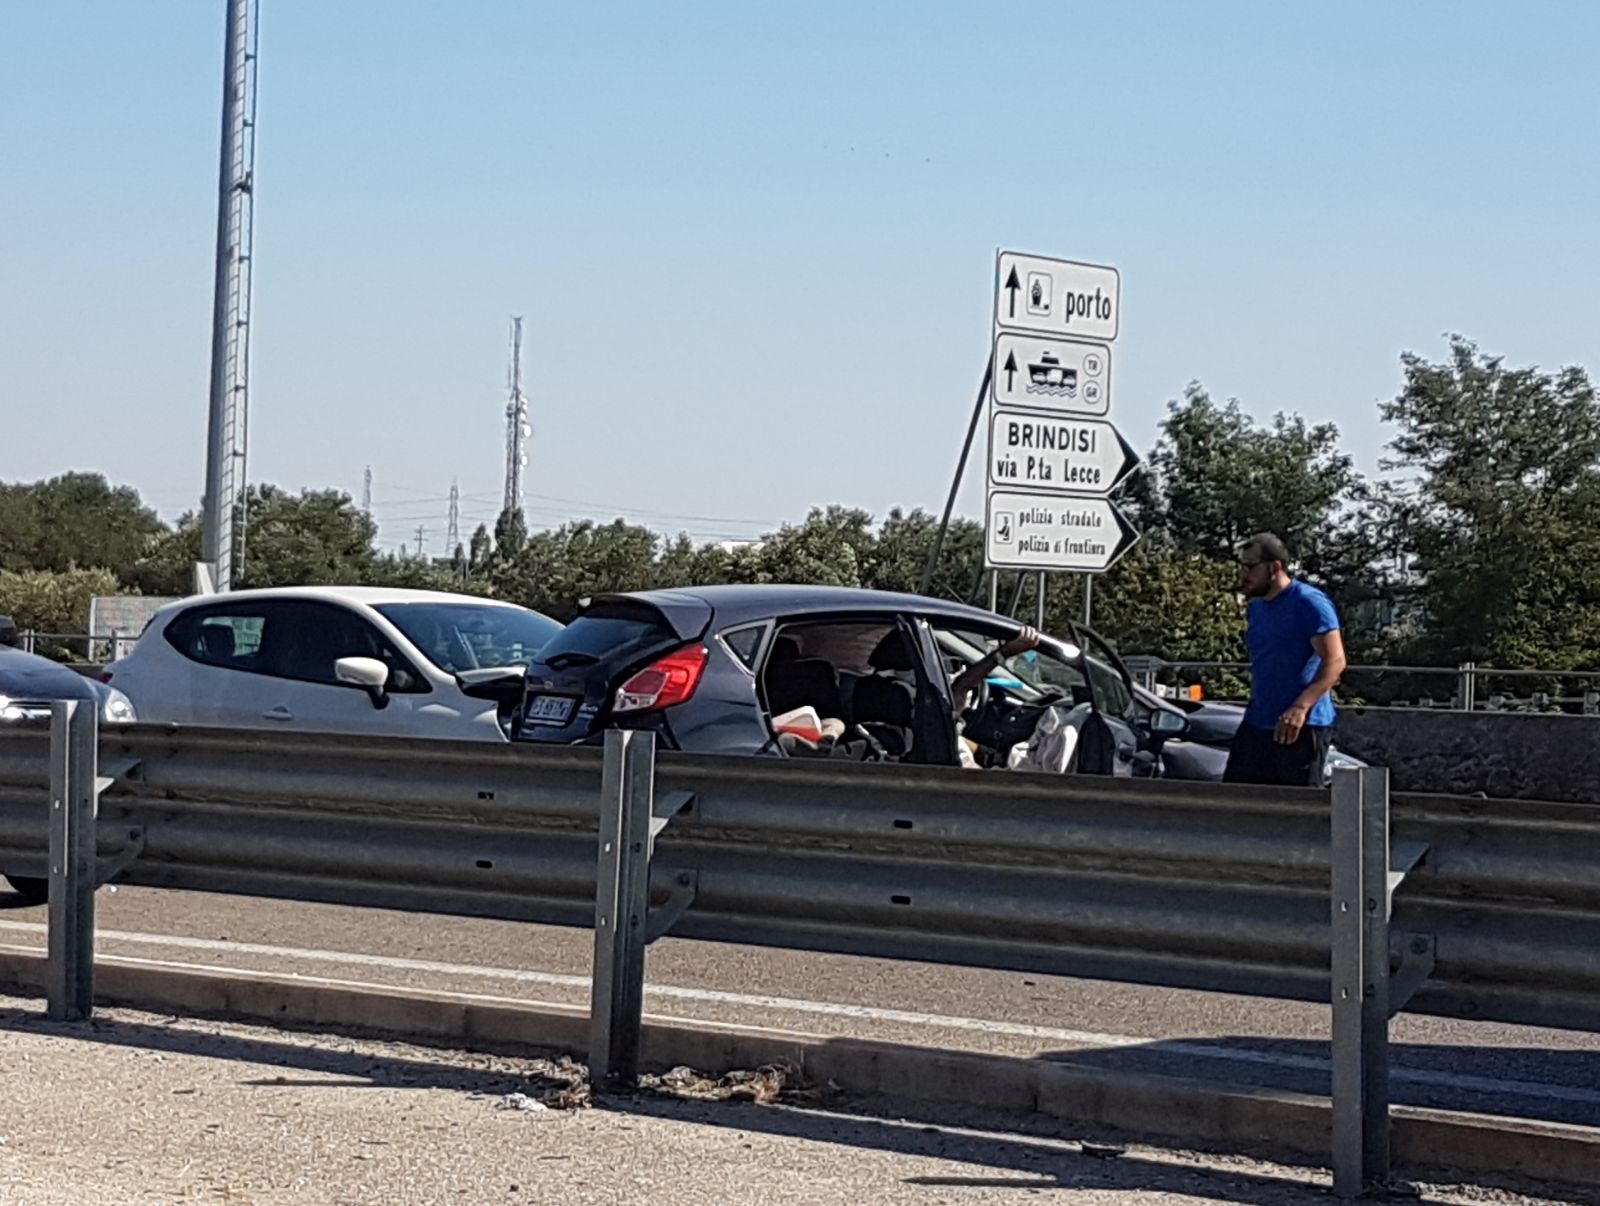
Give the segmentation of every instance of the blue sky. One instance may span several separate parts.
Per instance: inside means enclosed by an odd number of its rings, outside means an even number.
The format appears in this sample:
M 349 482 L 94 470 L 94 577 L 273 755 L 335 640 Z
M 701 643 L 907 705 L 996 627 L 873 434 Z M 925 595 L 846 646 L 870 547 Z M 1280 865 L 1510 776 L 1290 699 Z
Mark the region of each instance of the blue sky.
M 1385 439 L 1375 407 L 1398 388 L 1402 350 L 1439 357 L 1452 330 L 1517 363 L 1597 365 L 1600 181 L 1600 5 L 1581 3 L 566 4 L 262 0 L 251 479 L 359 491 L 368 464 L 385 546 L 412 540 L 418 523 L 441 552 L 449 483 L 460 479 L 465 528 L 495 512 L 501 484 L 508 315 L 524 314 L 534 435 L 527 504 L 532 525 L 617 514 L 707 538 L 744 537 L 830 501 L 871 509 L 941 505 L 987 353 L 994 251 L 999 247 L 1117 265 L 1123 294 L 1113 416 L 1135 447 L 1148 448 L 1167 403 L 1193 378 L 1262 418 L 1281 408 L 1338 424 L 1362 467 L 1374 471 Z M 0 5 L 0 480 L 91 468 L 133 485 L 169 519 L 196 503 L 203 484 L 223 0 Z M 961 505 L 982 510 L 976 470 Z

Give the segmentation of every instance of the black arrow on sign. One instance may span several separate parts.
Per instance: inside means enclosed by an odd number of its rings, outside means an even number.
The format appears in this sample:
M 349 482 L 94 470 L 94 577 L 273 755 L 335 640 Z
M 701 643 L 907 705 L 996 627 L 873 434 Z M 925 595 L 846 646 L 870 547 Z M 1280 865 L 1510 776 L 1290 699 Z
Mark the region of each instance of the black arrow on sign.
M 1008 317 L 1014 318 L 1016 293 L 1021 287 L 1014 264 L 1003 287 L 1010 292 L 1010 301 Z
M 1011 392 L 1013 388 L 1013 380 L 1017 367 L 1014 351 L 1008 351 L 1007 361 L 1003 367 L 1008 376 L 1007 387 L 1007 393 Z
M 1141 535 L 1131 524 L 1115 503 L 1110 503 L 1110 507 L 1122 533 L 1118 542 L 1102 569 L 1108 569 L 1139 541 Z
M 1128 443 L 1120 431 L 1112 424 L 1112 430 L 1123 452 L 1123 462 L 1113 476 L 1110 488 L 1114 489 L 1124 481 L 1141 463 L 1139 455 Z

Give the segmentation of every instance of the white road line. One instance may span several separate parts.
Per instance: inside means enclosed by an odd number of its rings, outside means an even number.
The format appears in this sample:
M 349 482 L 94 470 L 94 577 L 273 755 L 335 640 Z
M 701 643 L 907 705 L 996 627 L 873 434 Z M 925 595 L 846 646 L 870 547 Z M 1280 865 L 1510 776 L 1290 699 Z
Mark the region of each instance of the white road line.
M 1318 1073 L 1330 1070 L 1329 1059 L 1287 1053 L 1243 1050 L 1209 1043 L 1097 1033 L 950 1015 L 647 983 L 645 995 L 664 1000 L 739 1007 L 927 1028 L 992 1034 L 1103 1049 L 1157 1048 L 1160 1055 L 1208 1059 Z M 102 929 L 97 932 L 98 941 L 361 967 L 581 990 L 587 1000 L 589 977 L 541 971 L 476 966 L 396 957 Z M 1398 1082 L 1499 1096 L 1517 1096 L 1600 1106 L 1600 1091 L 1558 1084 L 1514 1080 L 1420 1069 L 1394 1068 L 1390 1077 Z M 47 927 L 41 923 L 0 920 L 0 931 L 44 935 Z M 345 987 L 390 988 L 394 985 L 296 976 Z M 155 965 L 218 970 L 216 965 L 167 964 L 157 960 L 128 960 Z M 517 1005 L 518 999 L 449 993 L 453 995 Z M 45 954 L 44 948 L 0 945 L 16 953 Z

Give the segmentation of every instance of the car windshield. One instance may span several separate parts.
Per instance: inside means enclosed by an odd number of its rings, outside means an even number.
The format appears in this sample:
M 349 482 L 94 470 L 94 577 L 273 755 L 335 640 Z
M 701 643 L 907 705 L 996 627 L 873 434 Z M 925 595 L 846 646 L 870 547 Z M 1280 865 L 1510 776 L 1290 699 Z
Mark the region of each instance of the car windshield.
M 375 609 L 398 628 L 422 654 L 442 670 L 454 674 L 480 669 L 528 665 L 563 627 L 558 622 L 540 613 L 518 607 L 456 602 L 449 603 L 422 602 L 377 605 Z

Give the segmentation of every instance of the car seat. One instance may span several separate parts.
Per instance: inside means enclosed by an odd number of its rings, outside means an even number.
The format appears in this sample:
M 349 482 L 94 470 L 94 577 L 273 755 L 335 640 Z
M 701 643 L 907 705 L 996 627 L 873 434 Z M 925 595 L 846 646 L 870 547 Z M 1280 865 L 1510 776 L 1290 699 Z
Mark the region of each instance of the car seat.
M 767 664 L 764 677 L 769 714 L 779 715 L 807 706 L 815 708 L 820 718 L 843 718 L 845 714 L 837 671 L 826 659 L 800 657 L 799 643 L 791 636 L 785 635 L 778 638 Z
M 234 661 L 236 654 L 235 634 L 232 627 L 220 624 L 202 624 L 198 630 L 198 651 L 202 659 L 208 663 L 225 665 Z

